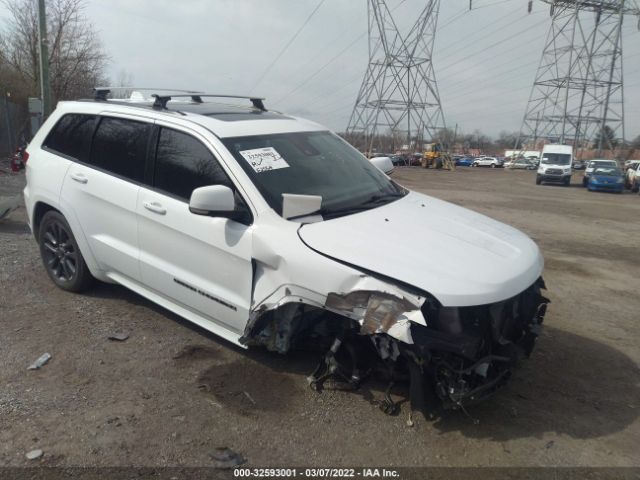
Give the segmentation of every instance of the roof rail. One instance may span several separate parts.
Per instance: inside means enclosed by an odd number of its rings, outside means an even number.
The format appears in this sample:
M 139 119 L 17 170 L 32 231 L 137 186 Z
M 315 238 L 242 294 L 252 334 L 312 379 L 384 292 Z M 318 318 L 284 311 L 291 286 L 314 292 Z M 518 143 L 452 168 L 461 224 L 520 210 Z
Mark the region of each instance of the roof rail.
M 141 91 L 164 92 L 173 92 L 185 94 L 196 94 L 200 92 L 189 90 L 183 90 L 160 88 L 136 87 L 122 87 L 102 86 L 100 87 L 94 87 L 94 100 L 99 101 L 106 101 L 108 95 L 114 91 Z
M 189 92 L 185 94 L 171 95 L 162 95 L 154 94 L 151 96 L 155 98 L 153 106 L 154 108 L 163 109 L 167 109 L 167 103 L 173 98 L 182 98 L 189 97 L 194 103 L 203 103 L 202 97 L 213 98 L 222 98 L 245 99 L 250 100 L 254 108 L 258 109 L 262 111 L 267 111 L 264 105 L 265 98 L 261 97 L 244 96 L 220 94 L 211 94 L 195 92 Z
M 107 101 L 108 95 L 114 91 L 149 91 L 156 92 L 151 95 L 154 99 L 153 108 L 162 109 L 167 109 L 167 103 L 173 98 L 189 98 L 196 103 L 203 103 L 202 97 L 215 98 L 247 99 L 251 101 L 253 107 L 262 111 L 267 111 L 264 105 L 265 98 L 261 97 L 218 94 L 211 94 L 189 90 L 182 90 L 158 88 L 124 87 L 112 87 L 107 86 L 103 87 L 94 87 L 94 101 Z

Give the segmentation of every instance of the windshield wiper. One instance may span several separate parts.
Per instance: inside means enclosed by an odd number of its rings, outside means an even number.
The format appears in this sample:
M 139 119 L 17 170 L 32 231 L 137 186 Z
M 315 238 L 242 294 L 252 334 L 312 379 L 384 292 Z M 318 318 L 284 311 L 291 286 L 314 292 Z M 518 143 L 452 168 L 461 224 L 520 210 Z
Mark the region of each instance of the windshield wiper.
M 287 220 L 293 220 L 310 216 L 319 215 L 326 216 L 341 215 L 345 215 L 369 209 L 369 205 L 356 205 L 335 209 L 322 208 L 308 213 L 287 217 Z
M 312 212 L 288 217 L 287 220 L 293 220 L 315 215 L 330 216 L 341 216 L 368 210 L 386 200 L 404 197 L 404 194 L 398 192 L 396 193 L 377 194 L 372 196 L 362 203 L 345 207 L 334 209 L 326 208 L 322 208 Z
M 360 205 L 361 206 L 367 205 L 368 206 L 380 204 L 382 202 L 387 200 L 400 198 L 405 196 L 405 194 L 398 192 L 392 192 L 394 193 L 377 194 L 372 196 Z M 389 201 L 385 203 L 390 203 Z

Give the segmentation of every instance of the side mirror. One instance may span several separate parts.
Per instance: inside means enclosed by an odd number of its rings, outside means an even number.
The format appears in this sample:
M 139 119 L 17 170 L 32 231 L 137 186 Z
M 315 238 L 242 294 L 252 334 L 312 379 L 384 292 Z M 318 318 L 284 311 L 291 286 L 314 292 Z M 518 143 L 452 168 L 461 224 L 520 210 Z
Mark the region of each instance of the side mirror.
M 212 185 L 198 188 L 192 191 L 189 203 L 189 208 L 190 212 L 199 215 L 203 215 L 228 218 L 234 218 L 236 213 L 234 193 L 228 186 L 220 185 Z

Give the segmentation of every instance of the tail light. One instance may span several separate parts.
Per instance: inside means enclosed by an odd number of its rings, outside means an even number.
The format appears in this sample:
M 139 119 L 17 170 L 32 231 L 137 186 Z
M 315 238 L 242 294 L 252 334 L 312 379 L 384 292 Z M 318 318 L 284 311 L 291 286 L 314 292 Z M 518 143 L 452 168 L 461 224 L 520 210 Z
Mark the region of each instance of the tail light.
M 29 158 L 29 154 L 28 151 L 24 150 L 22 154 L 22 162 L 26 164 Z

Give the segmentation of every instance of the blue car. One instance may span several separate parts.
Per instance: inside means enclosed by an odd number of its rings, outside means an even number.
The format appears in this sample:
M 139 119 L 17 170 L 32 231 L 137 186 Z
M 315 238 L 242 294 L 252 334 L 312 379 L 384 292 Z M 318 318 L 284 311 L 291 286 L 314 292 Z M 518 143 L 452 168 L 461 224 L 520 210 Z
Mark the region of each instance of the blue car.
M 593 173 L 589 177 L 587 186 L 589 191 L 610 191 L 618 193 L 622 193 L 624 189 L 624 177 L 623 172 L 619 168 L 607 167 L 600 167 L 595 169 Z
M 464 157 L 466 158 L 457 158 L 455 161 L 455 165 L 458 166 L 472 166 L 474 159 L 469 157 Z

